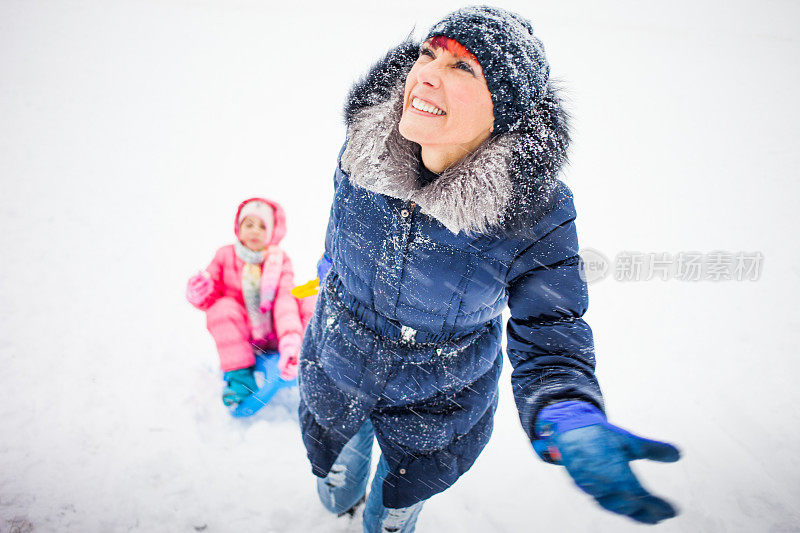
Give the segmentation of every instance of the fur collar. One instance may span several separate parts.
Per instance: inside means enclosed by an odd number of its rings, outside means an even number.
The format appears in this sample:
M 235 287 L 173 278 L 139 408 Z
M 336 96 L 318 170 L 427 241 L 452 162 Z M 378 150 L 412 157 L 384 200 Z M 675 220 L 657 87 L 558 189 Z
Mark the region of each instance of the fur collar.
M 482 234 L 499 232 L 508 235 L 528 234 L 539 219 L 553 208 L 559 183 L 557 176 L 566 161 L 569 141 L 567 113 L 563 109 L 554 85 L 549 81 L 547 95 L 517 131 L 492 136 L 474 152 L 445 171 L 433 182 L 421 187 L 417 180 L 420 146 L 401 136 L 397 127 L 401 115 L 404 80 L 418 54 L 418 44 L 407 40 L 390 52 L 370 70 L 366 77 L 352 88 L 345 110 L 345 119 L 348 126 L 347 145 L 341 159 L 341 165 L 353 184 L 371 191 L 416 203 L 424 213 L 436 219 L 453 233 Z

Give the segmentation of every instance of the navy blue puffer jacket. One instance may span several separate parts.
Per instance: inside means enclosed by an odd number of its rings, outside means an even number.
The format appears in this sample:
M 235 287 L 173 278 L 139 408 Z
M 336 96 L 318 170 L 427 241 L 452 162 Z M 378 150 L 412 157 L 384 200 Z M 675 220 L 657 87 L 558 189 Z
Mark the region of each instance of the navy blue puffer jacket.
M 406 42 L 379 62 L 351 93 L 346 110 L 348 133 L 334 176 L 335 190 L 325 248 L 334 265 L 323 282 L 314 317 L 305 336 L 300 359 L 300 415 L 303 438 L 315 475 L 325 477 L 343 446 L 369 417 L 390 470 L 382 491 L 386 507 L 405 507 L 445 490 L 470 468 L 490 438 L 501 370 L 501 314 L 507 305 L 512 313 L 507 326 L 507 353 L 514 370 L 511 382 L 523 427 L 530 437 L 538 410 L 557 399 L 580 399 L 602 407 L 602 397 L 595 377 L 592 333 L 582 317 L 587 307 L 587 289 L 581 277 L 572 193 L 556 177 L 566 158 L 568 120 L 553 87 L 523 130 L 494 136 L 430 184 L 418 182 L 419 147 L 401 137 L 396 127 L 402 111 L 403 80 L 417 56 L 417 46 Z

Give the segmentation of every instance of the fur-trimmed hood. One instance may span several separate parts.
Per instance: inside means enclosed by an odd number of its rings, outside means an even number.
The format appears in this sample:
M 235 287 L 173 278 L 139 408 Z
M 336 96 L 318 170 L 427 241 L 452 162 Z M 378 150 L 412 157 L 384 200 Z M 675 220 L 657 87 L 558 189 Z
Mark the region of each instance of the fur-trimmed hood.
M 423 186 L 418 181 L 420 146 L 404 138 L 397 130 L 402 110 L 405 77 L 418 57 L 419 43 L 407 41 L 387 53 L 351 90 L 345 109 L 347 145 L 341 159 L 341 165 L 353 184 L 374 192 L 417 203 L 423 213 L 436 219 L 454 233 L 482 234 L 498 232 L 508 235 L 526 235 L 541 217 L 552 209 L 559 181 L 557 177 L 566 160 L 569 142 L 568 115 L 563 108 L 556 85 L 549 80 L 545 96 L 517 131 L 493 135 L 474 152 L 445 171 L 433 182 Z

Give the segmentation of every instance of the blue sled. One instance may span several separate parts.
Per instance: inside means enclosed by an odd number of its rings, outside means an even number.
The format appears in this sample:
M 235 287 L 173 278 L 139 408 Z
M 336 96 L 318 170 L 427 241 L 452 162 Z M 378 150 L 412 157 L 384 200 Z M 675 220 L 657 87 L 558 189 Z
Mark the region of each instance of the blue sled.
M 255 372 L 260 372 L 264 374 L 265 380 L 263 385 L 254 393 L 231 410 L 231 414 L 235 417 L 248 417 L 253 415 L 270 402 L 274 395 L 282 388 L 296 386 L 297 382 L 296 378 L 289 381 L 283 380 L 280 376 L 280 372 L 278 368 L 279 357 L 278 353 L 274 352 L 256 355 Z

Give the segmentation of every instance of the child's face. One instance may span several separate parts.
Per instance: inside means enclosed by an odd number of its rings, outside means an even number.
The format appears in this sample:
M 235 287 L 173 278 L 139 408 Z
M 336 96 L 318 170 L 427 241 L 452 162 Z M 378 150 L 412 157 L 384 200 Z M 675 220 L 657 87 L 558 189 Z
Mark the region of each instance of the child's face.
M 266 232 L 266 227 L 263 221 L 254 216 L 248 216 L 242 221 L 239 232 L 239 237 L 242 243 L 248 248 L 254 251 L 261 251 L 265 248 Z

